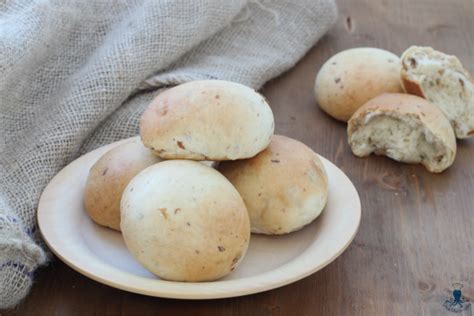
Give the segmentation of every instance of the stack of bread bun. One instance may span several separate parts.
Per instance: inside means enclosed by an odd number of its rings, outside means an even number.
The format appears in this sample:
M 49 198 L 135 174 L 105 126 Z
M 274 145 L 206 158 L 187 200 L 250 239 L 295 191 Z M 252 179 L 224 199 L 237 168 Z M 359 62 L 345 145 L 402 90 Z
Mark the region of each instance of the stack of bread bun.
M 314 220 L 325 207 L 328 195 L 328 178 L 318 155 L 303 143 L 287 137 L 274 135 L 274 120 L 272 112 L 265 99 L 252 89 L 236 83 L 214 80 L 189 82 L 167 90 L 156 97 L 143 114 L 140 123 L 140 137 L 114 148 L 102 156 L 91 168 L 85 190 L 85 207 L 89 215 L 97 224 L 121 231 L 126 245 L 132 255 L 147 269 L 163 279 L 188 282 L 216 280 L 233 271 L 245 256 L 252 232 L 271 235 L 287 234 L 300 229 Z
M 360 157 L 366 157 L 372 153 L 387 156 L 395 160 L 407 163 L 420 163 L 431 172 L 442 172 L 453 164 L 456 153 L 456 138 L 465 138 L 474 136 L 474 82 L 456 57 L 436 51 L 429 47 L 412 46 L 405 51 L 400 58 L 391 52 L 375 48 L 355 48 L 340 52 L 329 59 L 322 67 L 316 77 L 315 88 L 316 101 L 326 113 L 338 120 L 347 122 L 348 141 L 353 153 Z

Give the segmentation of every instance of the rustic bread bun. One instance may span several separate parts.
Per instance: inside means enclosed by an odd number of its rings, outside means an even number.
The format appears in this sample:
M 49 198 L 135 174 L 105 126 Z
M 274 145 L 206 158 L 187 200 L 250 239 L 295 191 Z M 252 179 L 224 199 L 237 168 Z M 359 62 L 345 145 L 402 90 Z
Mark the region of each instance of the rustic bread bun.
M 220 278 L 231 272 L 240 262 L 246 253 L 250 236 L 250 224 L 245 204 L 235 188 L 217 171 L 198 162 L 181 160 L 166 161 L 143 170 L 130 182 L 125 191 L 121 203 L 121 228 L 126 245 L 134 257 L 149 270 L 163 279 L 178 281 L 208 281 Z
M 313 221 L 321 212 L 326 204 L 328 193 L 328 182 L 325 170 L 317 154 L 304 144 L 296 140 L 282 136 L 274 135 L 270 144 L 266 149 L 254 157 L 246 160 L 222 162 L 218 168 L 230 181 L 237 189 L 243 198 L 249 213 L 252 232 L 267 234 L 283 234 L 298 230 Z
M 170 89 L 162 93 L 155 98 L 143 114 L 140 124 L 140 132 L 142 140 L 146 147 L 151 148 L 160 157 L 168 159 L 215 160 L 231 160 L 252 157 L 262 150 L 269 144 L 274 128 L 274 121 L 272 111 L 263 97 L 252 89 L 237 83 L 217 80 L 205 80 L 186 83 Z
M 94 164 L 90 170 L 85 189 L 84 198 L 85 207 L 87 212 L 96 223 L 116 230 L 120 230 L 120 202 L 122 194 L 126 186 L 131 179 L 142 170 L 149 166 L 161 161 L 153 152 L 143 146 L 138 137 L 132 141 L 120 145 L 112 149 L 106 153 Z
M 457 138 L 465 138 L 474 136 L 474 83 L 468 72 L 464 69 L 459 60 L 454 56 L 444 54 L 429 47 L 422 47 L 412 46 L 403 53 L 402 60 L 401 78 L 406 92 L 423 97 L 430 101 L 439 107 L 448 118 L 454 129 Z
M 431 172 L 441 172 L 452 165 L 455 158 L 456 144 L 454 133 L 448 121 L 441 111 L 433 104 L 419 97 L 406 94 L 384 94 L 369 101 L 356 112 L 348 122 L 348 139 L 353 152 L 356 156 L 363 157 L 368 156 L 373 152 L 378 155 L 385 155 L 395 160 L 408 163 L 421 163 Z
M 358 108 L 370 99 L 385 92 L 402 92 L 400 81 L 400 62 L 398 56 L 388 51 L 375 48 L 353 48 L 341 52 L 331 57 L 322 67 L 317 75 L 315 85 L 315 94 L 316 100 L 320 107 L 328 114 L 338 120 L 346 122 Z

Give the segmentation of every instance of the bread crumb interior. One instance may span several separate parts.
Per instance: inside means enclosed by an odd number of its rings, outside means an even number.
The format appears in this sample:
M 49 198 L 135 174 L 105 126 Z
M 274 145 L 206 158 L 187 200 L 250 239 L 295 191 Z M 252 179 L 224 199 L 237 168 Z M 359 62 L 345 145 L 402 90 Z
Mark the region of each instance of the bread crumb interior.
M 448 118 L 458 137 L 467 137 L 470 132 L 474 129 L 474 84 L 465 75 L 462 70 L 449 61 L 448 57 L 436 54 L 429 54 L 422 52 L 418 52 L 405 59 L 403 66 L 409 69 L 410 75 L 414 81 L 419 82 L 421 86 L 426 99 L 437 105 L 445 114 Z
M 358 129 L 353 132 L 350 142 L 353 151 L 355 155 L 364 157 L 374 153 L 378 155 L 385 155 L 395 160 L 410 163 L 421 163 L 434 169 L 441 168 L 446 165 L 448 159 L 447 150 L 443 144 L 435 139 L 434 135 L 424 127 L 421 121 L 414 117 L 406 116 L 402 118 L 386 114 L 382 114 L 368 113 L 365 117 L 365 123 L 358 125 Z

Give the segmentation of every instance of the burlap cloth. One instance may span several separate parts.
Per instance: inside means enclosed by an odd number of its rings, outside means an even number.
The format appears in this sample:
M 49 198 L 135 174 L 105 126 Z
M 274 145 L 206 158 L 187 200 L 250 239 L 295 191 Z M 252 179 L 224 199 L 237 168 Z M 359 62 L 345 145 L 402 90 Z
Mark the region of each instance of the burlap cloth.
M 333 0 L 268 1 L 228 0 L 121 1 L 113 0 L 90 1 L 86 0 L 12 0 L 0 2 L 0 309 L 14 306 L 27 294 L 32 284 L 35 269 L 46 262 L 48 257 L 42 247 L 35 219 L 35 214 L 39 197 L 46 184 L 61 168 L 79 155 L 100 146 L 138 133 L 138 118 L 146 106 L 162 87 L 199 79 L 224 79 L 242 83 L 258 90 L 266 81 L 293 66 L 335 21 L 337 12 Z

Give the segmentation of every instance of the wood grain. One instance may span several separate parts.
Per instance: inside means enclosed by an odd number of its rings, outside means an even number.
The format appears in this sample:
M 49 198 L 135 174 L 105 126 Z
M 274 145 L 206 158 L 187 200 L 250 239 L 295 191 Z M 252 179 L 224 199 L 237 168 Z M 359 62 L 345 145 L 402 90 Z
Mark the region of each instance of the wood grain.
M 464 286 L 462 295 L 474 302 L 474 195 L 471 191 L 474 184 L 474 140 L 458 141 L 458 153 L 454 166 L 441 175 L 430 174 L 423 167 L 400 164 L 383 157 L 355 158 L 347 145 L 345 125 L 329 118 L 315 106 L 312 90 L 315 74 L 325 60 L 338 51 L 351 47 L 370 46 L 384 48 L 399 54 L 411 44 L 428 45 L 445 52 L 457 55 L 469 71 L 474 72 L 474 0 L 445 1 L 441 0 L 339 0 L 340 17 L 336 26 L 289 72 L 266 85 L 263 90 L 275 113 L 277 132 L 301 140 L 342 168 L 353 181 L 360 193 L 363 214 L 360 230 L 354 242 L 342 256 L 323 270 L 301 281 L 269 292 L 232 299 L 197 301 L 184 301 L 146 297 L 117 290 L 87 279 L 56 260 L 37 274 L 38 278 L 30 295 L 21 305 L 6 315 L 100 315 L 136 314 L 145 315 L 209 315 L 213 314 L 242 315 L 450 315 L 441 305 L 450 294 L 453 282 L 461 282 Z

